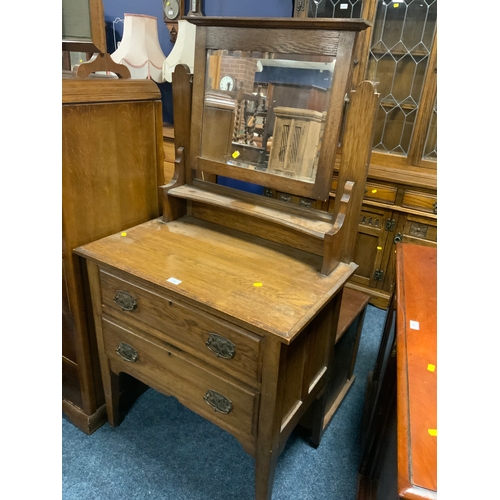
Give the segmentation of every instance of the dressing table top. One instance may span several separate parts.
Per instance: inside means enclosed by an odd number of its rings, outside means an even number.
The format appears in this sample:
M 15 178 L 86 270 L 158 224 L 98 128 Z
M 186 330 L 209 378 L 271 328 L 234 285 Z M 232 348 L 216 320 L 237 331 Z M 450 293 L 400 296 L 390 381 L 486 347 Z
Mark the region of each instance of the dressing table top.
M 159 218 L 78 248 L 75 253 L 99 263 L 103 266 L 109 266 L 146 281 L 164 291 L 224 319 L 229 320 L 261 335 L 270 334 L 276 335 L 282 342 L 289 343 L 345 283 L 357 268 L 357 264 L 341 264 L 329 275 L 321 275 L 321 257 L 187 216 L 166 224 Z

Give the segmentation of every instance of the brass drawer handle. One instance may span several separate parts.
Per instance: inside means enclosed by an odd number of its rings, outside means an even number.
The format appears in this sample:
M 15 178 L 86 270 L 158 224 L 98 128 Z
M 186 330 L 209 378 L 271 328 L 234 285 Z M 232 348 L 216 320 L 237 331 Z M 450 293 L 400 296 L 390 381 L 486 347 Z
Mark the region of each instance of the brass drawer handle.
M 137 307 L 137 300 L 131 295 L 127 292 L 122 290 L 118 290 L 113 300 L 120 306 L 122 310 L 127 311 L 134 311 Z
M 211 333 L 206 343 L 207 348 L 217 356 L 226 359 L 232 359 L 235 355 L 235 346 L 232 342 L 225 338 L 215 333 Z
M 229 414 L 232 410 L 232 402 L 227 398 L 221 394 L 216 392 L 212 390 L 208 390 L 204 398 L 208 405 L 214 409 L 214 410 L 224 414 Z
M 125 343 L 121 342 L 116 349 L 117 354 L 121 356 L 125 361 L 134 362 L 136 362 L 139 358 L 138 351 L 137 353 L 136 349 L 129 345 Z

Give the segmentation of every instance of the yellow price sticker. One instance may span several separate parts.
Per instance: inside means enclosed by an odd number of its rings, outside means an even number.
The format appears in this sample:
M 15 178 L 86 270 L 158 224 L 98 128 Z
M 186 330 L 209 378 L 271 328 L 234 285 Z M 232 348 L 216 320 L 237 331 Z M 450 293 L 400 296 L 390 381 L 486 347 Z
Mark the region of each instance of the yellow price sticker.
M 393 6 L 394 8 L 398 8 L 400 4 L 398 3 L 394 3 Z
M 432 436 L 437 436 L 437 429 L 428 429 L 428 433 Z
M 257 287 L 261 287 L 263 286 L 261 282 L 256 282 L 252 284 L 254 285 L 252 286 Z
M 234 151 L 232 154 L 232 157 L 236 159 L 239 155 L 240 157 L 240 153 L 238 151 Z
M 127 233 L 126 232 L 122 232 L 121 235 L 122 237 L 123 235 L 123 237 L 127 235 Z
M 374 194 L 377 193 L 377 189 L 373 189 L 371 192 Z
M 436 367 L 434 366 L 436 365 L 430 364 L 427 365 L 427 370 L 433 372 L 434 372 Z

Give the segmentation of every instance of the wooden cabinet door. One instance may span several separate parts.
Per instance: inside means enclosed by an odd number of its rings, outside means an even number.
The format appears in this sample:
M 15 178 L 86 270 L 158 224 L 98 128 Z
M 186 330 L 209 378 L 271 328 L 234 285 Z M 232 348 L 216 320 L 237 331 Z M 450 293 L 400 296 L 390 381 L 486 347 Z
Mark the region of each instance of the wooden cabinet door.
M 375 207 L 370 207 L 363 205 L 360 215 L 354 257 L 354 262 L 359 266 L 355 274 L 351 279 L 351 283 L 373 288 L 380 288 L 382 282 L 378 281 L 380 274 L 375 271 L 383 271 L 382 266 L 385 246 L 390 233 L 386 228 L 386 221 L 391 219 L 391 211 Z
M 382 286 L 383 291 L 392 292 L 395 280 L 395 271 L 396 245 L 399 243 L 410 243 L 433 247 L 437 247 L 437 220 L 409 214 L 399 214 L 395 231 L 392 235 L 392 244 L 386 255 L 384 255 L 386 261 L 381 264 L 386 270 Z M 388 240 L 387 244 L 388 248 L 390 243 Z

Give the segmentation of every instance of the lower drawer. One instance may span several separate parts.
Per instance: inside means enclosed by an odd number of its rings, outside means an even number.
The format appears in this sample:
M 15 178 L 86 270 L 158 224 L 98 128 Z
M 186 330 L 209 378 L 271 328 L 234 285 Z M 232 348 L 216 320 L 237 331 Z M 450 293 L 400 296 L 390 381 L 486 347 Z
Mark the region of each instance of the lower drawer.
M 165 344 L 134 328 L 121 326 L 103 317 L 102 325 L 106 354 L 110 360 L 112 372 L 125 372 L 135 377 L 153 388 L 177 398 L 182 404 L 228 431 L 244 441 L 250 441 L 255 434 L 258 405 L 258 393 L 224 378 L 219 370 L 216 374 L 190 361 L 187 356 L 175 347 Z

